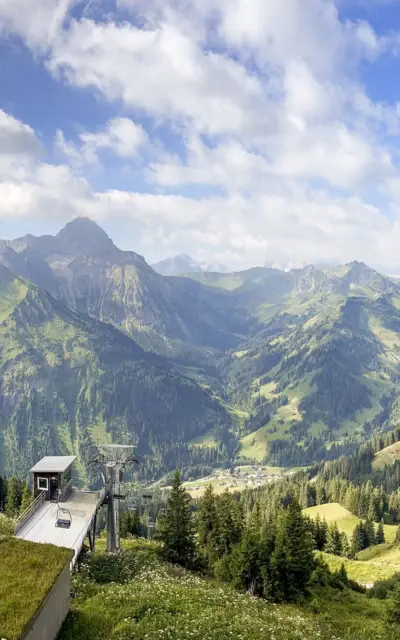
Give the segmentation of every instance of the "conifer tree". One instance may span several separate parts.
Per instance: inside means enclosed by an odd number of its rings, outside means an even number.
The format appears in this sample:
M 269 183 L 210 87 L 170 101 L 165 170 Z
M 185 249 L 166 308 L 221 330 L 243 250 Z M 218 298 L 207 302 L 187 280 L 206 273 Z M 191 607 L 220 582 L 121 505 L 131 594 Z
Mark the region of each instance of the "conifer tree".
M 170 561 L 188 567 L 193 564 L 195 555 L 195 543 L 191 501 L 191 497 L 182 486 L 180 472 L 176 470 L 173 480 L 172 488 L 167 501 L 166 514 L 162 520 L 160 526 L 160 538 L 164 545 L 164 555 Z
M 382 522 L 380 522 L 377 530 L 376 539 L 376 544 L 381 544 L 385 543 L 385 538 L 384 527 Z
M 21 515 L 28 508 L 32 501 L 32 493 L 30 489 L 28 484 L 25 484 L 22 494 L 20 510 Z
M 315 546 L 318 551 L 324 551 L 327 540 L 328 529 L 328 525 L 325 518 L 321 519 L 318 513 L 314 522 L 313 533 L 314 534 Z
M 313 542 L 301 512 L 301 508 L 296 501 L 292 501 L 287 508 L 280 513 L 278 520 L 275 548 L 271 558 L 271 569 L 272 589 L 277 600 L 288 601 L 295 599 L 304 592 L 314 567 L 313 552 Z
M 352 535 L 351 546 L 351 553 L 354 558 L 358 552 L 365 548 L 364 545 L 365 539 L 363 523 L 360 522 L 355 528 Z
M 226 554 L 229 554 L 233 547 L 240 542 L 243 530 L 243 516 L 242 507 L 227 489 L 216 501 L 216 510 L 217 526 L 215 536 L 217 557 L 221 557 Z
M 327 553 L 341 556 L 342 552 L 342 539 L 336 522 L 332 522 L 328 529 L 327 540 L 325 547 L 326 554 Z
M 351 548 L 347 536 L 343 531 L 340 535 L 341 539 L 341 544 L 342 548 L 341 555 L 346 558 L 350 558 L 351 556 Z
M 364 548 L 368 548 L 368 547 L 376 544 L 376 537 L 375 530 L 373 522 L 369 519 L 367 519 L 364 525 Z
M 8 482 L 5 512 L 7 516 L 13 518 L 18 514 L 19 508 L 19 486 L 18 479 L 13 476 Z

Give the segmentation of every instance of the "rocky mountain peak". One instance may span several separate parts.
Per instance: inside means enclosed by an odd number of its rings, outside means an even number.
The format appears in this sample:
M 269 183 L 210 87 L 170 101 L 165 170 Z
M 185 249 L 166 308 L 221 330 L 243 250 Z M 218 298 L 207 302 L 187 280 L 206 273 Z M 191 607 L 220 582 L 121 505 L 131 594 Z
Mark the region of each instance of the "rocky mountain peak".
M 90 219 L 85 217 L 78 217 L 66 225 L 56 236 L 60 245 L 65 251 L 78 254 L 89 255 L 100 252 L 114 251 L 117 249 L 113 242 L 106 233 L 97 223 Z

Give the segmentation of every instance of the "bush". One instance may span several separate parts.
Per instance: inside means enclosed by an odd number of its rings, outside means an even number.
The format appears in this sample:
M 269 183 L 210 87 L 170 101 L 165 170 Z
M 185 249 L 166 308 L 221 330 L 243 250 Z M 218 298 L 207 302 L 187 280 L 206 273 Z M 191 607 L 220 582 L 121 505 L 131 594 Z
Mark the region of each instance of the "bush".
M 122 584 L 127 582 L 133 578 L 137 571 L 137 557 L 133 551 L 127 550 L 114 555 L 101 553 L 89 556 L 86 564 L 83 569 L 91 580 L 100 584 L 118 583 Z
M 12 520 L 3 514 L 0 514 L 0 535 L 4 535 L 8 536 L 14 534 L 14 524 Z
M 386 599 L 389 593 L 394 590 L 396 586 L 400 583 L 400 573 L 395 573 L 391 578 L 383 580 L 377 581 L 374 585 L 368 592 L 368 597 L 373 598 L 381 599 L 382 600 Z

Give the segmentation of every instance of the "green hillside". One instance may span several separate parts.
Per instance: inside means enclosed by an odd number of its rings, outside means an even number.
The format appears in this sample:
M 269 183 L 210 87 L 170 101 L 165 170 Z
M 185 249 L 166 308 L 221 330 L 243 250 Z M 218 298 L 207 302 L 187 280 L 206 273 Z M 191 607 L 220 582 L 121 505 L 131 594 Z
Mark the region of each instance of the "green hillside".
M 323 269 L 312 266 L 286 271 L 259 267 L 236 273 L 189 273 L 186 277 L 160 276 L 136 253 L 118 249 L 104 231 L 92 221 L 80 218 L 70 223 L 55 236 L 27 236 L 0 244 L 0 263 L 11 268 L 0 272 L 0 382 L 5 394 L 0 410 L 4 446 L 0 450 L 0 469 L 12 457 L 15 469 L 23 469 L 32 457 L 24 452 L 33 432 L 36 452 L 42 452 L 44 444 L 80 453 L 80 442 L 129 436 L 154 453 L 154 465 L 161 470 L 171 446 L 180 449 L 188 443 L 195 445 L 198 471 L 207 456 L 203 449 L 212 449 L 210 460 L 221 459 L 219 444 L 225 445 L 223 462 L 257 461 L 288 468 L 304 466 L 351 452 L 378 430 L 385 431 L 400 423 L 400 285 L 359 262 Z M 168 373 L 199 399 L 180 402 L 181 392 L 162 377 Z M 161 378 L 144 372 L 147 367 L 159 367 Z M 125 357 L 121 331 L 131 339 Z M 117 377 L 109 372 L 119 361 Z M 374 465 L 387 460 L 383 452 Z M 84 415 L 84 431 L 77 426 Z M 28 423 L 41 424 L 32 431 Z M 154 353 L 167 359 L 154 360 Z M 84 412 L 76 411 L 84 402 Z
M 245 425 L 241 443 L 241 455 L 261 460 L 265 459 L 283 466 L 305 464 L 329 456 L 329 450 L 334 444 L 344 446 L 351 436 L 361 440 L 368 436 L 377 428 L 389 428 L 397 418 L 396 413 L 400 367 L 400 315 L 395 298 L 391 295 L 349 297 L 344 301 L 325 301 L 325 309 L 309 307 L 305 314 L 280 314 L 269 321 L 268 327 L 240 347 L 232 356 L 226 372 L 229 392 L 232 401 L 251 411 L 252 415 Z
M 113 327 L 68 309 L 45 292 L 15 277 L 2 267 L 0 296 L 2 315 L 0 327 L 0 469 L 24 477 L 28 469 L 44 454 L 76 454 L 80 460 L 91 444 L 100 440 L 132 443 L 137 445 L 138 454 L 151 453 L 155 464 L 165 465 L 166 456 L 174 469 L 179 446 L 214 429 L 222 439 L 231 423 L 229 412 L 208 391 L 176 371 L 166 360 L 145 352 L 132 340 Z
M 106 568 L 106 559 L 101 561 L 102 552 L 97 552 L 98 572 L 78 574 L 75 580 L 75 596 L 72 602 L 72 610 L 61 631 L 59 640 L 129 640 L 158 640 L 163 637 L 173 640 L 224 640 L 228 638 L 252 640 L 314 640 L 318 637 L 322 640 L 374 640 L 379 639 L 394 640 L 396 633 L 384 625 L 385 603 L 378 600 L 369 600 L 366 596 L 349 591 L 341 592 L 325 589 L 314 589 L 308 601 L 302 605 L 278 605 L 269 603 L 177 567 L 162 563 L 155 556 L 157 547 L 143 542 L 123 542 L 133 553 L 127 580 L 121 584 L 109 582 L 116 574 Z
M 383 449 L 377 453 L 373 462 L 373 469 L 375 470 L 384 468 L 387 464 L 388 466 L 397 460 L 400 460 L 400 441 L 399 441 Z
M 346 509 L 338 503 L 328 503 L 305 509 L 304 512 L 311 517 L 315 519 L 318 514 L 321 518 L 325 518 L 328 523 L 332 522 L 336 522 L 340 531 L 345 533 L 350 538 L 356 525 L 360 522 L 360 518 L 352 514 Z M 387 543 L 393 543 L 396 535 L 397 527 L 396 525 L 384 525 L 385 536 Z

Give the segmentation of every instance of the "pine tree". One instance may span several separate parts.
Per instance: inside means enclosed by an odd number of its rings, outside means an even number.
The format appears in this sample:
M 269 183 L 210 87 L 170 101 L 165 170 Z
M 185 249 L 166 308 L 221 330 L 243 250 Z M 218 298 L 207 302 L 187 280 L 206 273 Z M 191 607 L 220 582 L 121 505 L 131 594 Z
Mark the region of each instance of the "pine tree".
M 26 484 L 23 489 L 21 502 L 20 511 L 21 515 L 29 507 L 32 501 L 32 493 L 29 487 L 30 486 Z
M 240 542 L 243 530 L 243 516 L 242 507 L 227 489 L 216 501 L 216 510 L 217 526 L 215 534 L 215 545 L 217 556 L 221 557 L 226 554 L 229 554 L 233 547 Z
M 325 547 L 326 553 L 332 554 L 340 556 L 342 553 L 342 539 L 336 522 L 333 522 L 328 529 L 327 541 Z
M 384 527 L 382 522 L 380 522 L 378 526 L 376 537 L 376 544 L 381 544 L 385 543 L 385 538 Z
M 216 542 L 218 521 L 217 520 L 217 512 L 215 495 L 211 484 L 209 484 L 206 489 L 204 494 L 200 501 L 196 524 L 197 525 L 198 541 L 200 546 L 203 550 L 205 555 L 209 560 L 211 562 L 216 559 Z
M 357 553 L 365 548 L 364 545 L 365 539 L 363 523 L 360 522 L 355 528 L 352 535 L 351 546 L 351 554 L 354 558 Z
M 180 472 L 177 470 L 174 475 L 172 487 L 167 501 L 166 514 L 160 525 L 160 538 L 164 545 L 164 555 L 170 561 L 188 567 L 193 564 L 195 555 L 195 544 L 193 520 L 192 516 L 191 497 L 182 486 Z
M 342 548 L 341 555 L 346 558 L 350 558 L 351 556 L 351 548 L 347 536 L 343 531 L 340 535 Z
M 375 497 L 373 494 L 371 494 L 369 503 L 368 514 L 368 519 L 372 521 L 372 522 L 376 522 L 379 520 L 379 516 L 377 504 Z
M 328 525 L 325 518 L 321 519 L 318 513 L 314 522 L 314 526 L 313 530 L 316 549 L 320 551 L 324 551 L 327 540 L 328 529 Z
M 301 512 L 301 508 L 295 500 L 286 509 L 282 511 L 278 519 L 275 548 L 271 558 L 271 567 L 272 589 L 276 600 L 290 601 L 295 599 L 304 592 L 314 567 L 313 552 L 313 542 Z
M 364 548 L 368 548 L 368 547 L 376 544 L 376 537 L 375 530 L 373 522 L 369 519 L 367 519 L 364 525 Z
M 19 486 L 18 479 L 13 476 L 8 482 L 5 512 L 7 516 L 13 518 L 18 514 L 19 508 Z

